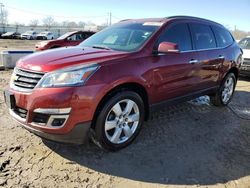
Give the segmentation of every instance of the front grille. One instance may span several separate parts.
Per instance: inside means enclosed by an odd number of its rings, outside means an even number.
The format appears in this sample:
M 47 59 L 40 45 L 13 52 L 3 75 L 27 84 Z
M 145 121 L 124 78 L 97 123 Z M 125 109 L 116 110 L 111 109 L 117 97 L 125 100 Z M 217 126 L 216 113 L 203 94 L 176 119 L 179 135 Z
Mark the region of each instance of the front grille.
M 249 61 L 245 61 L 244 59 L 243 65 L 250 65 L 250 59 Z
M 245 65 L 249 66 L 250 64 L 250 58 L 244 58 L 243 61 L 242 65 L 244 66 Z
M 35 39 L 40 40 L 45 40 L 47 38 L 44 36 L 37 36 L 37 38 Z
M 13 110 L 14 112 L 15 113 L 19 116 L 24 119 L 26 119 L 27 115 L 27 113 L 28 111 L 22 108 L 16 106 Z
M 20 69 L 19 68 L 15 68 L 14 73 L 13 72 L 14 76 L 13 85 L 18 89 L 28 91 L 32 90 L 37 84 L 43 76 L 45 73 L 29 71 Z

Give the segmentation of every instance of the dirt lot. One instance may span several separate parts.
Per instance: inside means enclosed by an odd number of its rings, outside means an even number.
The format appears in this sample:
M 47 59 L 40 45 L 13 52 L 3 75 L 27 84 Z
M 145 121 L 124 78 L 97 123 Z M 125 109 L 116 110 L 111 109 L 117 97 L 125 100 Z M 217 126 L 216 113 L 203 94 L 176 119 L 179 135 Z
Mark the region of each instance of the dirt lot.
M 35 50 L 35 44 L 41 41 L 35 40 L 18 40 L 4 39 L 0 39 L 0 51 L 5 50 Z
M 59 144 L 43 140 L 25 130 L 12 120 L 4 103 L 3 94 L 0 95 L 0 186 L 7 187 L 126 187 L 229 187 L 250 188 L 250 79 L 240 79 L 238 83 L 234 98 L 229 107 L 219 108 L 212 106 L 206 98 L 169 107 L 157 113 L 153 114 L 149 121 L 145 123 L 140 135 L 132 145 L 116 153 L 102 151 L 91 143 L 80 146 Z M 8 83 L 12 71 L 0 71 L 0 94 Z M 1 39 L 0 44 L 4 44 Z

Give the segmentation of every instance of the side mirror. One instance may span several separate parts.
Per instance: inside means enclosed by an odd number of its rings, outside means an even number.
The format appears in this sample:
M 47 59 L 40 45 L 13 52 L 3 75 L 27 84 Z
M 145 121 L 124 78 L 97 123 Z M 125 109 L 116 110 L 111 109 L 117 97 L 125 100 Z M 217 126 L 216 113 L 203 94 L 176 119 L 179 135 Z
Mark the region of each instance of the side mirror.
M 158 47 L 158 53 L 179 53 L 180 51 L 178 45 L 178 44 L 170 42 L 161 42 Z

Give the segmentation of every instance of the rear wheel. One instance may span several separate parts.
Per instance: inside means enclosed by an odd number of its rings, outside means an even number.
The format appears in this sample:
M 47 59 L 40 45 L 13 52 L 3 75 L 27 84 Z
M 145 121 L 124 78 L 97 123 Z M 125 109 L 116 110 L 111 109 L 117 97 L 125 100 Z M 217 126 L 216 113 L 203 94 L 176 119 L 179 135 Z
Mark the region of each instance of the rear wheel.
M 236 78 L 234 74 L 233 73 L 229 73 L 224 79 L 219 89 L 215 95 L 211 97 L 210 96 L 212 104 L 214 104 L 216 106 L 225 106 L 229 104 L 232 99 L 234 92 L 236 84 Z
M 144 105 L 143 101 L 140 96 L 136 93 L 131 91 L 125 91 L 115 95 L 106 102 L 100 111 L 96 122 L 93 140 L 99 147 L 114 151 L 125 147 L 129 145 L 135 139 L 139 132 L 143 122 L 144 118 Z

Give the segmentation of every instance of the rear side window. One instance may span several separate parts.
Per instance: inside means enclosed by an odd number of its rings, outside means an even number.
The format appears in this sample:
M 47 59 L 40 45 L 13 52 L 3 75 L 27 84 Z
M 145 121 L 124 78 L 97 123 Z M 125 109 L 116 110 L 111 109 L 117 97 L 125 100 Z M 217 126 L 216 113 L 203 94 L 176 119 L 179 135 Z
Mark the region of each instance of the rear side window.
M 193 41 L 195 46 L 197 50 L 207 49 L 216 48 L 216 44 L 215 40 L 214 35 L 210 27 L 211 26 L 201 24 L 191 23 L 190 26 L 192 34 Z
M 170 26 L 170 28 L 167 28 L 161 35 L 158 41 L 158 45 L 162 42 L 170 42 L 178 44 L 180 51 L 183 51 L 192 50 L 192 46 L 190 34 L 189 29 L 187 24 L 183 23 L 179 24 L 177 24 L 173 26 Z
M 227 30 L 216 26 L 212 26 L 212 28 L 214 32 L 216 39 L 218 48 L 219 47 L 224 47 L 228 46 L 233 43 L 234 40 L 233 39 L 231 35 Z

